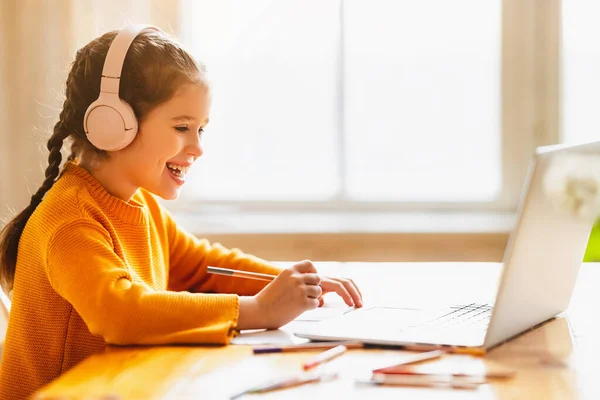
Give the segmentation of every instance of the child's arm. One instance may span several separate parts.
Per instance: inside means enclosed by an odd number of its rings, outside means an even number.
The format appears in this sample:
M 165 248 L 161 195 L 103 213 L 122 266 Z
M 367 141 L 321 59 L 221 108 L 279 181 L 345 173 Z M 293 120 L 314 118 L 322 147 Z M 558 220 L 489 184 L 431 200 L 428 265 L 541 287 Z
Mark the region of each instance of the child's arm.
M 164 213 L 169 241 L 170 267 L 169 288 L 173 290 L 186 290 L 196 292 L 235 293 L 241 295 L 254 295 L 264 288 L 268 282 L 208 274 L 206 270 L 208 266 L 212 266 L 278 275 L 282 270 L 261 259 L 244 253 L 238 249 L 228 249 L 218 243 L 211 244 L 207 239 L 200 239 L 178 227 L 173 219 L 166 212 Z
M 115 254 L 111 238 L 101 225 L 91 221 L 76 221 L 63 226 L 55 233 L 48 247 L 46 271 L 51 285 L 56 292 L 69 302 L 80 315 L 92 333 L 102 336 L 108 343 L 119 344 L 211 343 L 227 343 L 234 334 L 238 321 L 239 299 L 237 295 L 227 294 L 198 294 L 152 289 L 130 273 L 128 266 Z

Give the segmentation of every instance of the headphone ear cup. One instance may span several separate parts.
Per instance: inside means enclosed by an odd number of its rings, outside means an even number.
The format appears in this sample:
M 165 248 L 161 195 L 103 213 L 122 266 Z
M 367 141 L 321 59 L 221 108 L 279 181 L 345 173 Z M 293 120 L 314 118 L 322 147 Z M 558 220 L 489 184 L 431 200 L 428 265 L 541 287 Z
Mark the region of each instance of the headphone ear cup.
M 98 99 L 89 106 L 84 117 L 84 128 L 91 143 L 100 150 L 115 151 L 122 149 L 131 143 L 137 134 L 138 124 L 133 110 L 129 104 L 115 96 L 109 96 L 102 93 Z
M 122 106 L 121 113 L 122 118 L 123 116 L 124 126 L 126 127 L 122 142 L 122 148 L 128 146 L 134 139 L 137 134 L 139 128 L 137 119 L 134 111 L 130 104 L 125 101 L 121 99 L 120 100 Z

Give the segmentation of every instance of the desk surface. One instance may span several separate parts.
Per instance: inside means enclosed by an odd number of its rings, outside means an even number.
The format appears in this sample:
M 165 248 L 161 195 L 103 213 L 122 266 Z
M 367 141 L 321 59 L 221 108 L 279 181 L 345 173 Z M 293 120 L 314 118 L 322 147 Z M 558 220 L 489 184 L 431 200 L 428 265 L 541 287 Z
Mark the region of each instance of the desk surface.
M 326 369 L 340 372 L 340 378 L 332 382 L 314 384 L 253 396 L 267 399 L 276 398 L 395 398 L 428 399 L 432 398 L 491 399 L 551 399 L 600 398 L 596 364 L 600 350 L 593 338 L 598 336 L 600 329 L 594 306 L 600 304 L 600 264 L 585 264 L 581 271 L 570 307 L 564 315 L 495 349 L 483 358 L 461 355 L 446 355 L 446 361 L 485 363 L 504 366 L 518 371 L 513 378 L 482 385 L 476 390 L 367 386 L 354 384 L 354 377 L 365 375 L 372 367 L 392 364 L 408 352 L 397 350 L 352 350 L 327 364 Z M 121 399 L 175 399 L 198 398 L 224 399 L 269 377 L 283 376 L 301 371 L 302 362 L 316 353 L 296 353 L 253 355 L 250 346 L 233 345 L 222 347 L 188 346 L 167 346 L 110 348 L 107 352 L 90 357 L 38 392 L 38 399 L 100 398 Z M 391 292 L 405 302 L 437 305 L 450 302 L 458 303 L 475 298 L 482 301 L 493 300 L 501 265 L 493 263 L 377 263 L 317 263 L 317 268 L 325 274 L 351 277 L 360 285 L 367 305 Z

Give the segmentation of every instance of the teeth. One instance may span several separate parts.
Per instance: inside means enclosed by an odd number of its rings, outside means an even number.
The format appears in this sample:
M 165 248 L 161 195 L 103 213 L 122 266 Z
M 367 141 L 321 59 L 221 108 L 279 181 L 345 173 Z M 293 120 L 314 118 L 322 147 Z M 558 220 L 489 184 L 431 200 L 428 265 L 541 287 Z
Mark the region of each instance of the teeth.
M 186 167 L 170 163 L 167 163 L 167 167 L 172 170 L 175 170 L 182 176 L 186 174 L 190 167 Z

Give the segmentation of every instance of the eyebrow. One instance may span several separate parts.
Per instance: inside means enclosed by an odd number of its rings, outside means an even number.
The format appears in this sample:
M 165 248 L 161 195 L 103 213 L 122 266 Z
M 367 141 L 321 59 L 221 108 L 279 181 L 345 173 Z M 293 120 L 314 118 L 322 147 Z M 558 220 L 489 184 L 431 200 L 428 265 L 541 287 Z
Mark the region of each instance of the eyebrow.
M 179 116 L 172 118 L 173 121 L 195 121 L 195 118 L 192 117 L 187 115 L 183 115 Z
M 174 121 L 186 122 L 189 121 L 195 121 L 197 120 L 193 117 L 186 115 L 180 115 L 182 116 L 178 116 L 171 119 Z M 207 125 L 209 121 L 209 120 L 207 117 L 206 122 Z

